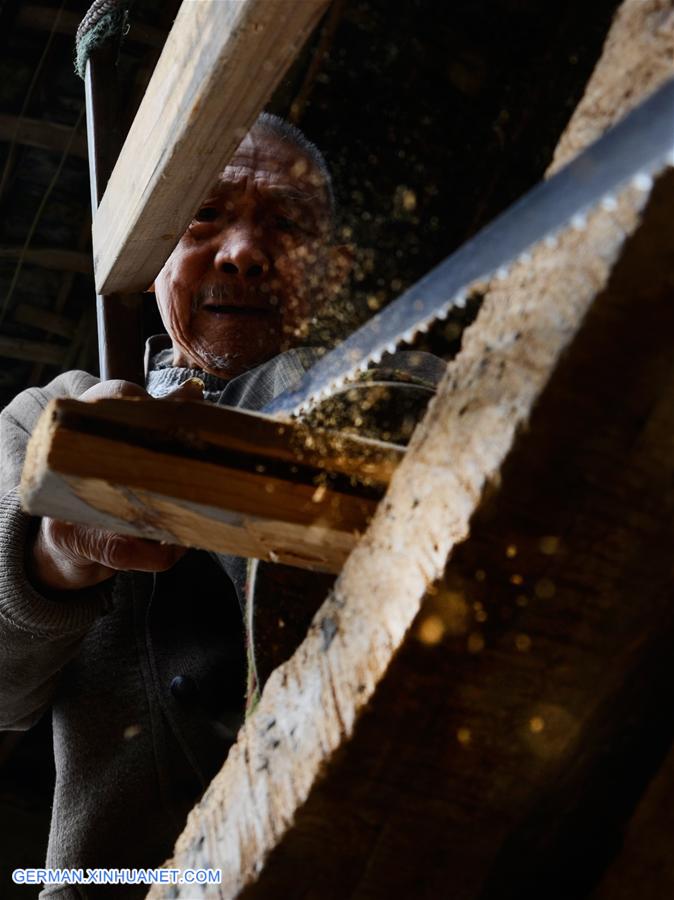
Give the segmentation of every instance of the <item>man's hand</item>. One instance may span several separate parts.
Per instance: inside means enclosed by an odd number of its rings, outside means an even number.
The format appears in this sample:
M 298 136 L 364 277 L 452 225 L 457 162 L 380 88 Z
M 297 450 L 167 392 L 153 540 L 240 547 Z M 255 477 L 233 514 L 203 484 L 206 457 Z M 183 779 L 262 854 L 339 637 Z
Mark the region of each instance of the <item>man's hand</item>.
M 171 568 L 185 552 L 186 548 L 172 546 L 149 540 L 117 534 L 90 526 L 67 523 L 44 517 L 41 521 L 35 538 L 27 553 L 27 567 L 29 579 L 38 590 L 50 592 L 78 590 L 94 586 L 110 578 L 118 571 L 160 572 Z M 93 402 L 102 399 L 126 397 L 148 397 L 147 392 L 135 384 L 122 381 L 106 381 L 91 388 L 78 399 Z M 178 388 L 167 399 L 195 400 L 202 399 L 202 385 L 195 379 Z
M 71 524 L 43 517 L 29 556 L 29 578 L 36 588 L 43 591 L 70 591 L 91 587 L 108 579 L 118 571 L 136 571 L 157 572 L 170 569 L 184 553 L 185 548 L 166 545 L 153 541 L 121 535 L 84 525 Z

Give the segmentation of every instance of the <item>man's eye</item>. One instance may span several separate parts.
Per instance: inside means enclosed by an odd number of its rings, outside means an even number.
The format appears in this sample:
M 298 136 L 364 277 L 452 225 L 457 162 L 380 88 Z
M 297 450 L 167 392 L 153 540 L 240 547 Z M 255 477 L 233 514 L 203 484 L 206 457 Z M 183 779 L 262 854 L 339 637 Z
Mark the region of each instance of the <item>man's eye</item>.
M 295 231 L 300 229 L 299 223 L 285 216 L 276 216 L 274 220 L 275 225 L 279 230 L 289 232 Z
M 218 217 L 218 210 L 214 207 L 207 207 L 199 208 L 194 217 L 195 221 L 202 222 L 212 222 Z

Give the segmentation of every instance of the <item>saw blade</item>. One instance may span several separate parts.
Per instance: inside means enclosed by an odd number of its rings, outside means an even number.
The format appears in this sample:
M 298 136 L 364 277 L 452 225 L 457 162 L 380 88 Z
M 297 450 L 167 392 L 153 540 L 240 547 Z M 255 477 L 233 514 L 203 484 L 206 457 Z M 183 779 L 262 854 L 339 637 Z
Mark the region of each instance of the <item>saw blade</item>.
M 553 176 L 537 185 L 487 226 L 309 369 L 295 388 L 282 393 L 264 408 L 263 413 L 279 416 L 291 416 L 307 410 L 339 389 L 350 379 L 402 343 L 408 343 L 437 320 L 446 317 L 452 307 L 464 305 L 471 286 L 505 274 L 514 262 L 524 259 L 535 245 L 545 240 L 550 241 L 569 224 L 582 228 L 586 214 L 602 202 L 608 209 L 615 203 L 614 194 L 631 181 L 642 190 L 650 190 L 653 177 L 668 165 L 674 165 L 674 79 L 671 79 L 598 140 Z

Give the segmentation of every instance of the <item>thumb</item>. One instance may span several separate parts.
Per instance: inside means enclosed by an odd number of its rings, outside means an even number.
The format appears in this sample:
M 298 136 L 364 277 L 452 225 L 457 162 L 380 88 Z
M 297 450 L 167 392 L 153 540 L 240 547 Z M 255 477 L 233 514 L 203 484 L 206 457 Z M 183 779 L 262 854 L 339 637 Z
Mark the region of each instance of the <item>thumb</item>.
M 172 400 L 203 400 L 203 395 L 205 388 L 203 380 L 197 377 L 191 377 L 173 391 L 166 395 L 165 399 Z

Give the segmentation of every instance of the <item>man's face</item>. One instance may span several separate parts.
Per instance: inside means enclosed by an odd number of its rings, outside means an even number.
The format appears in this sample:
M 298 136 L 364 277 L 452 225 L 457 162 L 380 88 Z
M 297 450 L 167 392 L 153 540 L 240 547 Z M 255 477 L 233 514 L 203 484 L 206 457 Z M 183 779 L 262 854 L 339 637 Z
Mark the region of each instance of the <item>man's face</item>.
M 331 223 L 328 197 L 321 174 L 300 149 L 261 128 L 255 128 L 245 138 L 159 274 L 154 286 L 162 318 L 174 345 L 174 365 L 200 368 L 223 377 L 232 377 L 263 362 L 300 341 L 311 309 L 337 289 L 343 273 L 329 242 Z

